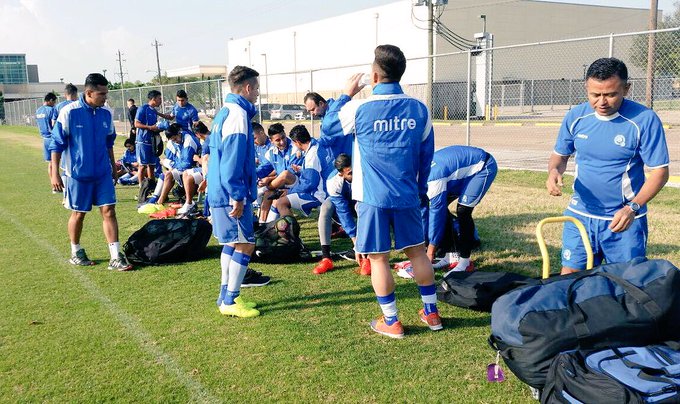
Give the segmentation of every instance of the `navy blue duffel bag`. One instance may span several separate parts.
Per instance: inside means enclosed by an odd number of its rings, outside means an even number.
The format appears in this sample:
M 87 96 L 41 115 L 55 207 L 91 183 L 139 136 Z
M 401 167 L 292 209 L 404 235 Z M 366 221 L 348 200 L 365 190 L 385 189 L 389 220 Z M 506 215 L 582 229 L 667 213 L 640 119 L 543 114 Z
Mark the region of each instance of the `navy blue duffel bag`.
M 542 280 L 539 284 L 522 287 L 509 292 L 497 299 L 492 308 L 490 344 L 500 352 L 506 364 L 518 378 L 533 387 L 540 389 L 544 386 L 548 369 L 553 358 L 561 352 L 577 349 L 588 350 L 627 346 L 643 346 L 670 340 L 680 340 L 680 271 L 668 261 L 636 259 L 630 262 L 604 265 L 589 271 Z

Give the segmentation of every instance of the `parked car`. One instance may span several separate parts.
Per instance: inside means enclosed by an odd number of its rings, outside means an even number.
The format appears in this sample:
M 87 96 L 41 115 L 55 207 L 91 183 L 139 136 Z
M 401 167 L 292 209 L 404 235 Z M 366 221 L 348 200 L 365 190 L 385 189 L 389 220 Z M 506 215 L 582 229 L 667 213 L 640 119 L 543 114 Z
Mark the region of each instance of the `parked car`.
M 261 105 L 262 114 L 262 118 L 263 120 L 267 120 L 272 119 L 271 116 L 271 111 L 274 109 L 279 109 L 281 108 L 281 104 L 271 103 L 265 103 Z M 259 116 L 259 109 L 258 112 L 257 116 Z M 257 105 L 258 109 L 261 107 Z
M 295 114 L 294 119 L 297 120 L 309 120 L 311 117 L 309 112 L 305 110 L 306 111 L 301 111 Z
M 290 120 L 294 118 L 297 113 L 301 112 L 305 113 L 306 109 L 304 105 L 296 104 L 277 104 L 279 108 L 272 108 L 270 111 L 270 119 L 275 120 Z

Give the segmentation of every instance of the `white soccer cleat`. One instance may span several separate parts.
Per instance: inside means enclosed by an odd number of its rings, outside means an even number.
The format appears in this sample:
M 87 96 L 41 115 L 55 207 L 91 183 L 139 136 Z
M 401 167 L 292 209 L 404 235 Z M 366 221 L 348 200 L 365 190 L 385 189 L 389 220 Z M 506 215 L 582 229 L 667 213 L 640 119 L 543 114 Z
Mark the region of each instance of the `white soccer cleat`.
M 185 214 L 192 210 L 194 206 L 194 203 L 188 204 L 189 203 L 185 203 L 177 212 L 178 216 L 179 215 Z

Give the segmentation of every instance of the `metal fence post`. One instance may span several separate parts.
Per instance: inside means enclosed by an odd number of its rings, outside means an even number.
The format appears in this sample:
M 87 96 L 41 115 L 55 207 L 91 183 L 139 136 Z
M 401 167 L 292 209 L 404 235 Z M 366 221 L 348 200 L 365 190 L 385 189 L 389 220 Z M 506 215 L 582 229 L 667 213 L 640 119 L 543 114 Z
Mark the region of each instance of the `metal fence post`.
M 471 141 L 471 135 L 470 130 L 471 126 L 470 122 L 471 108 L 471 50 L 467 50 L 467 78 L 466 115 L 466 145 L 470 147 Z

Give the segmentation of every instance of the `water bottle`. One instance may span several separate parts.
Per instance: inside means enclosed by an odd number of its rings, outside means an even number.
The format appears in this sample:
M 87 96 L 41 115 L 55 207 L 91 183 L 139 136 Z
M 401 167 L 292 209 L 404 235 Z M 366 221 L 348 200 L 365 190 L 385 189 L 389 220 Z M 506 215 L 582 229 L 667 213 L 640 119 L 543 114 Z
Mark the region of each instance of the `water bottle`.
M 368 86 L 372 84 L 372 75 L 369 73 L 364 73 L 360 81 L 360 84 L 364 86 Z

